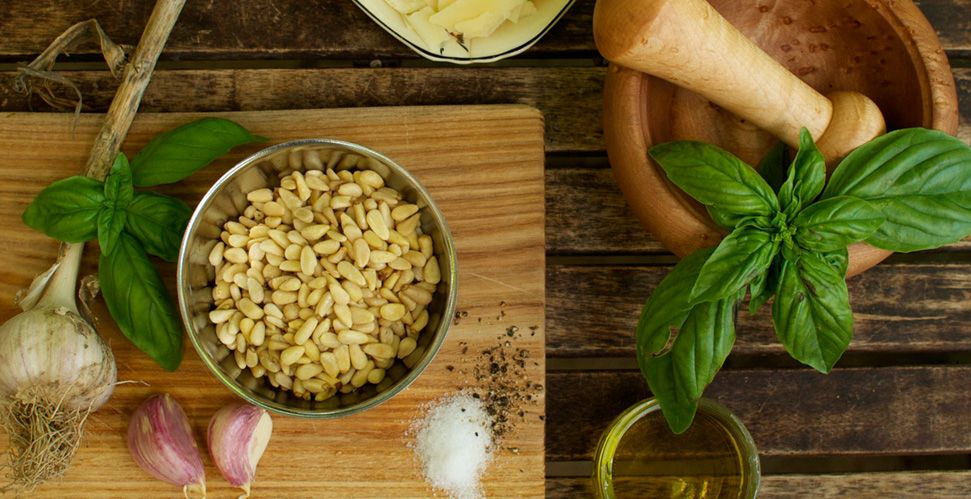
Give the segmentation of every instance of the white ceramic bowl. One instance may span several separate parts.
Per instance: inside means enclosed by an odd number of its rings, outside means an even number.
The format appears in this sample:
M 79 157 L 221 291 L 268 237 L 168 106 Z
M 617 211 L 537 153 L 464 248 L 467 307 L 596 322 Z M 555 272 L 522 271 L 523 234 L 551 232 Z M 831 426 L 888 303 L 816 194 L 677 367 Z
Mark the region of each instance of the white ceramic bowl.
M 507 21 L 488 37 L 473 39 L 463 45 L 453 41 L 447 42 L 440 52 L 431 51 L 422 39 L 405 21 L 403 16 L 383 0 L 353 0 L 359 7 L 380 26 L 422 56 L 433 61 L 463 64 L 493 62 L 522 53 L 533 45 L 553 27 L 560 18 L 564 15 L 575 0 L 533 0 L 538 11 L 521 19 L 514 25 Z

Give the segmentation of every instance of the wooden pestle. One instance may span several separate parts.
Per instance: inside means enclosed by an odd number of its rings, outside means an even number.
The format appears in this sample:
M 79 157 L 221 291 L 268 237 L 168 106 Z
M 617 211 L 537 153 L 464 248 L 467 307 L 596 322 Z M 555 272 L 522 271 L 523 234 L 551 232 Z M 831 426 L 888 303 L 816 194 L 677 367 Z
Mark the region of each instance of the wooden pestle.
M 831 167 L 854 148 L 885 132 L 885 123 L 881 111 L 871 99 L 857 92 L 838 92 L 823 96 L 770 57 L 728 22 L 706 0 L 598 0 L 594 12 L 594 36 L 598 49 L 611 62 L 662 78 L 701 95 L 723 108 L 773 134 L 791 146 L 798 146 L 801 126 L 808 129 Z

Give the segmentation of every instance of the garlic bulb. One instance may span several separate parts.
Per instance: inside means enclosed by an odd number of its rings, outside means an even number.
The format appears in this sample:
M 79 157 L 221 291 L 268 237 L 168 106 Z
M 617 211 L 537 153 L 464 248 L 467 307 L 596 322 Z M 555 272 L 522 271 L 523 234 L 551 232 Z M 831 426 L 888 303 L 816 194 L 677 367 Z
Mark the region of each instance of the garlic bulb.
M 178 403 L 168 394 L 160 394 L 148 398 L 136 409 L 131 418 L 128 429 L 128 447 L 135 462 L 145 471 L 161 481 L 183 487 L 183 492 L 186 497 L 197 494 L 205 498 L 206 490 L 203 464 L 190 426 L 184 411 Z
M 7 431 L 11 443 L 9 475 L 15 485 L 28 490 L 48 480 L 62 476 L 67 469 L 79 445 L 84 421 L 111 397 L 116 380 L 116 365 L 111 351 L 92 326 L 78 314 L 74 295 L 83 244 L 64 245 L 53 270 L 38 276 L 20 303 L 25 311 L 6 321 L 0 328 L 0 421 Z
M 70 386 L 71 394 L 63 399 L 64 406 L 73 410 L 94 410 L 104 404 L 112 395 L 116 378 L 115 364 L 110 349 L 88 322 L 76 312 L 63 307 L 35 309 L 19 314 L 0 326 L 0 396 L 11 398 L 24 391 L 26 387 L 53 392 Z
M 222 408 L 214 414 L 209 424 L 207 440 L 210 454 L 221 473 L 231 485 L 242 488 L 244 492 L 240 499 L 249 497 L 251 484 L 254 479 L 257 465 L 267 447 L 272 431 L 272 420 L 266 410 L 251 405 L 233 404 Z

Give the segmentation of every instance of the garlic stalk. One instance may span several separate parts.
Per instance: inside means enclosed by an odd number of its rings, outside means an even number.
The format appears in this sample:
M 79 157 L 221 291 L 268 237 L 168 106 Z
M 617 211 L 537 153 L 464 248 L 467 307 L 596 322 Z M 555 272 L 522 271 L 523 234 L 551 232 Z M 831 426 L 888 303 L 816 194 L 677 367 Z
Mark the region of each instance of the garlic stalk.
M 105 403 L 112 394 L 116 380 L 116 368 L 114 358 L 109 348 L 89 323 L 79 315 L 74 295 L 83 244 L 62 245 L 58 260 L 53 269 L 35 279 L 21 303 L 24 311 L 0 326 L 0 422 L 7 431 L 11 443 L 9 451 L 9 475 L 14 484 L 26 490 L 64 474 L 80 443 L 83 423 L 89 414 Z
M 222 408 L 213 415 L 208 428 L 207 438 L 210 455 L 223 476 L 230 484 L 243 490 L 240 499 L 249 497 L 257 466 L 269 442 L 272 431 L 272 420 L 266 410 L 251 405 L 233 404 Z
M 182 407 L 169 394 L 159 394 L 146 399 L 133 413 L 128 428 L 128 447 L 135 462 L 145 471 L 159 480 L 182 487 L 186 498 L 197 495 L 204 498 L 206 494 L 206 486 L 203 466 L 193 433 Z

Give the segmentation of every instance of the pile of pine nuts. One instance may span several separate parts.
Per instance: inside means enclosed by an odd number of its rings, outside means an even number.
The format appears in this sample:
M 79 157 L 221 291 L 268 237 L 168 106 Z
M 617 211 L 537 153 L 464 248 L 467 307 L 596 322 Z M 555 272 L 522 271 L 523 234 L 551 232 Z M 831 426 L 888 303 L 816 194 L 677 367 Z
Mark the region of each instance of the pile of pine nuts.
M 382 385 L 388 369 L 398 360 L 410 369 L 424 353 L 416 340 L 429 321 L 428 306 L 442 277 L 430 236 L 421 232 L 419 206 L 404 201 L 400 192 L 386 186 L 382 177 L 372 170 L 324 170 L 316 151 L 302 151 L 302 161 L 308 171 L 293 171 L 281 176 L 279 187 L 258 189 L 247 194 L 249 203 L 238 220 L 226 222 L 220 238 L 208 255 L 215 272 L 212 294 L 215 308 L 208 314 L 220 342 L 233 352 L 237 366 L 302 399 L 323 401 L 339 393 L 349 393 L 368 384 Z

